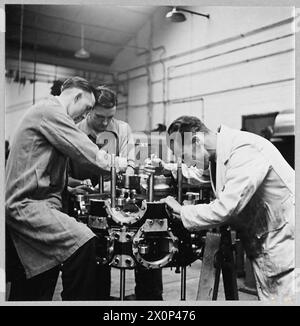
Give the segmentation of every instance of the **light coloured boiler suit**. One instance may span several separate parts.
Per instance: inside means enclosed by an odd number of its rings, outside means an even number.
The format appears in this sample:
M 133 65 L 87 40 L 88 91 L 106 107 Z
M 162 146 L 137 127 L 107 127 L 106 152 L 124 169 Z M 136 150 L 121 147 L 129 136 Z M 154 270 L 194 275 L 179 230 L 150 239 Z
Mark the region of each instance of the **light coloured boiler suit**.
M 216 180 L 216 199 L 208 204 L 182 206 L 181 216 L 184 226 L 191 231 L 216 227 L 226 223 L 233 225 L 240 233 L 246 251 L 252 263 L 256 281 L 259 298 L 263 300 L 281 300 L 290 303 L 294 298 L 295 291 L 294 286 L 295 251 L 294 233 L 295 229 L 295 216 L 294 212 L 295 198 L 294 171 L 271 142 L 255 134 L 231 129 L 222 125 L 217 136 L 216 163 L 217 167 Z

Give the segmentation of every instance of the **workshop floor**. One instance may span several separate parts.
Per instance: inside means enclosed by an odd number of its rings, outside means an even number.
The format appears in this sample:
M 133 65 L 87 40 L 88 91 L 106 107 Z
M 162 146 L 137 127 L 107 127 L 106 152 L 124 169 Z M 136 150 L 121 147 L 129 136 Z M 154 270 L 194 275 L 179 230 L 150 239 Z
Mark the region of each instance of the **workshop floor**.
M 175 273 L 175 268 L 172 269 L 168 268 L 163 268 L 163 297 L 164 301 L 180 301 L 180 289 L 181 285 L 180 278 L 180 274 Z M 198 286 L 200 273 L 201 261 L 197 261 L 187 268 L 186 297 L 187 302 L 196 300 Z M 111 286 L 111 296 L 117 298 L 120 296 L 120 272 L 118 269 L 112 268 L 111 277 L 112 281 Z M 134 295 L 134 285 L 135 287 L 134 272 L 131 270 L 126 270 L 126 277 L 125 296 Z M 244 278 L 238 278 L 239 300 L 243 301 L 258 300 L 256 295 L 250 294 L 239 290 L 244 288 Z M 60 294 L 62 290 L 61 280 L 59 277 L 58 281 L 53 299 L 55 301 L 60 301 L 61 299 Z M 225 300 L 224 290 L 222 280 L 220 282 L 218 297 L 218 300 Z

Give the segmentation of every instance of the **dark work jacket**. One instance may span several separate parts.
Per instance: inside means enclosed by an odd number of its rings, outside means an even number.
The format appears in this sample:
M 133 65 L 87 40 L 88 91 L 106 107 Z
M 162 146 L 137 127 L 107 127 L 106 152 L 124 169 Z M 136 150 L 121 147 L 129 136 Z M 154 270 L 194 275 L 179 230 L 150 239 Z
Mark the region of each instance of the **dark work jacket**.
M 108 154 L 98 148 L 84 133 L 80 131 L 56 97 L 50 97 L 29 108 L 22 120 L 15 134 L 6 166 L 6 222 L 19 257 L 22 263 L 28 278 L 48 270 L 64 261 L 74 253 L 77 249 L 95 235 L 86 225 L 78 222 L 73 218 L 61 212 L 62 205 L 61 200 L 61 193 L 65 186 L 66 166 L 69 157 L 95 173 L 100 173 L 104 170 L 110 171 L 110 158 Z

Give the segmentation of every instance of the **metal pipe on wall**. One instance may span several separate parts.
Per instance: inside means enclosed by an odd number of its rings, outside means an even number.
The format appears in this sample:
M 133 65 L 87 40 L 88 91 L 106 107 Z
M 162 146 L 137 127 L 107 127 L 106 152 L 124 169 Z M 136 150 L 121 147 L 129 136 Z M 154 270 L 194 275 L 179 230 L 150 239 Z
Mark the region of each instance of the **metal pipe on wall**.
M 201 113 L 201 120 L 204 121 L 205 121 L 205 113 L 204 108 L 205 110 L 204 102 L 204 98 L 201 98 L 200 100 L 202 104 Z
M 205 61 L 211 59 L 218 57 L 247 49 L 253 47 L 266 44 L 272 42 L 276 41 L 296 35 L 292 33 L 281 36 L 269 39 L 260 42 L 252 43 L 249 45 L 222 52 L 202 58 L 186 62 L 181 64 L 168 66 L 168 69 L 172 69 L 181 67 L 199 62 Z M 144 74 L 143 74 L 127 78 L 130 81 L 135 79 L 138 78 L 146 77 L 148 75 Z M 159 83 L 163 81 L 163 79 L 164 78 L 153 81 L 152 80 L 152 84 Z M 120 75 L 122 74 L 124 73 L 120 73 Z
M 166 116 L 167 112 L 166 99 L 166 81 L 167 83 L 166 76 L 166 67 L 165 63 L 162 58 L 162 57 L 166 52 L 166 50 L 164 46 L 162 46 L 158 48 L 155 49 L 161 49 L 163 50 L 161 54 L 160 55 L 160 62 L 162 66 L 162 92 L 163 110 L 163 124 L 166 124 Z M 152 85 L 154 84 L 152 81 Z
M 22 76 L 22 57 L 23 39 L 23 33 L 24 15 L 24 5 L 21 5 L 21 9 L 20 26 L 20 39 L 19 46 L 18 61 L 19 59 L 18 66 L 18 72 L 19 82 Z M 19 93 L 20 91 L 20 85 L 22 85 L 19 83 Z
M 261 45 L 267 44 L 272 42 L 284 39 L 295 35 L 292 33 L 288 34 L 285 34 L 285 35 L 273 38 L 258 42 L 254 43 L 252 43 L 249 45 L 240 47 L 226 51 L 220 52 L 216 54 L 205 57 L 187 62 L 185 63 L 170 66 L 170 67 L 175 68 L 177 68 L 196 63 L 210 59 L 212 59 L 218 57 L 247 49 Z
M 293 36 L 294 34 L 290 33 L 285 35 L 250 44 L 246 46 L 215 54 L 216 55 L 209 56 L 189 62 L 178 65 L 169 66 L 166 75 L 165 74 L 161 80 L 152 81 L 152 86 L 154 83 L 163 82 L 163 101 L 153 102 L 152 105 L 159 104 L 164 104 L 164 123 L 166 123 L 167 107 L 168 103 L 169 104 L 173 102 L 169 100 L 169 90 L 168 85 L 170 70 L 171 68 L 182 67 L 182 66 L 218 57 L 231 53 L 243 50 L 249 48 L 276 41 Z M 275 55 L 279 55 L 293 50 L 288 48 L 288 50 L 275 53 L 268 55 L 242 61 L 235 63 L 212 68 L 211 67 L 211 71 L 228 67 L 233 66 L 238 64 L 247 63 L 256 60 L 261 59 Z M 171 79 L 180 78 L 186 76 L 190 76 L 198 73 L 208 72 L 209 70 L 204 70 L 188 74 L 174 77 Z M 156 63 L 161 63 L 163 66 L 163 73 L 165 73 L 165 61 L 161 55 L 160 61 L 156 61 Z M 137 76 L 129 77 L 128 81 L 139 78 L 147 76 L 146 74 L 142 74 Z M 128 106 L 128 108 L 136 108 L 143 107 L 147 106 L 147 103 L 142 105 Z M 129 76 L 129 71 L 125 73 Z M 184 103 L 189 101 L 183 100 Z M 147 68 L 144 65 L 143 68 Z M 254 85 L 250 87 L 256 87 Z M 121 75 L 121 73 L 117 75 Z M 155 62 L 151 63 L 154 64 Z
M 126 121 L 128 124 L 129 120 L 129 95 L 128 97 L 129 91 L 129 84 L 128 77 L 129 79 L 129 74 L 127 74 L 127 86 L 128 90 L 127 88 L 126 101 Z
M 147 105 L 148 113 L 147 111 L 148 121 L 148 130 L 151 130 L 152 128 L 152 115 L 153 111 L 152 96 L 152 89 L 151 78 L 151 74 L 150 67 L 147 67 L 148 73 L 147 81 L 148 91 L 148 101 Z
M 148 94 L 148 103 L 137 105 L 128 105 L 126 109 L 135 108 L 148 107 L 149 124 L 149 129 L 152 124 L 152 110 L 154 105 L 159 105 L 163 104 L 164 107 L 163 120 L 166 124 L 167 116 L 167 107 L 169 104 L 184 103 L 201 100 L 202 101 L 203 97 L 210 96 L 243 89 L 263 86 L 271 84 L 289 81 L 293 79 L 286 79 L 264 83 L 243 86 L 241 87 L 222 90 L 221 91 L 209 92 L 192 97 L 169 100 L 169 84 L 170 66 L 162 79 L 154 81 L 148 79 L 148 88 L 151 83 L 151 90 Z M 126 74 L 128 81 L 138 78 L 146 77 L 146 74 L 141 74 L 137 76 L 130 77 L 130 73 L 139 69 L 146 69 L 149 77 L 149 65 L 161 64 L 165 67 L 166 62 L 189 54 L 198 52 L 228 43 L 266 31 L 275 28 L 288 24 L 294 21 L 294 17 L 292 17 L 281 21 L 252 30 L 243 34 L 239 34 L 235 36 L 228 38 L 203 46 L 171 56 L 163 58 L 160 56 L 159 60 L 149 61 L 144 65 L 142 65 L 129 69 L 124 72 L 119 72 L 118 76 L 122 77 L 122 74 Z M 285 38 L 292 37 L 295 33 L 290 33 L 281 36 L 254 43 L 227 51 L 225 51 L 189 62 L 174 66 L 175 68 L 206 60 L 247 49 L 253 47 L 277 41 Z M 150 93 L 152 98 L 152 85 L 159 82 L 163 84 L 163 101 L 149 101 Z M 256 58 L 245 60 L 237 63 L 211 68 L 211 71 L 228 67 L 261 59 L 268 57 L 269 55 Z M 181 75 L 179 78 L 186 76 L 196 75 L 198 73 L 208 72 L 209 70 L 199 71 L 191 74 Z M 285 51 L 281 51 L 277 53 L 271 54 L 269 56 L 279 55 L 293 50 L 289 49 Z M 204 107 L 202 110 L 202 118 L 204 118 Z M 151 28 L 151 36 L 153 32 L 153 25 Z M 172 77 L 173 80 L 178 77 Z
M 40 27 L 32 26 L 28 25 L 24 25 L 24 30 L 35 31 L 39 31 L 48 34 L 58 35 L 60 37 L 65 37 L 70 38 L 77 39 L 81 38 L 77 35 L 68 33 L 60 31 L 55 31 L 47 29 Z M 103 40 L 101 40 L 89 37 L 85 37 L 85 40 L 91 43 L 102 44 L 113 47 L 120 47 L 120 44 L 107 41 Z M 124 48 L 130 48 L 144 50 L 147 48 L 133 46 L 131 45 L 125 45 Z M 9 27 L 13 27 L 17 24 L 11 23 L 8 24 Z M 85 25 L 87 24 L 82 24 Z
M 74 76 L 74 73 L 73 73 L 69 75 L 58 74 L 60 75 L 54 74 L 53 73 L 53 72 L 44 71 L 46 72 L 41 72 L 41 68 L 40 71 L 36 71 L 35 76 L 36 74 L 36 79 L 42 82 L 49 82 L 49 78 L 51 80 L 56 80 L 57 78 L 64 79 Z M 34 64 L 31 71 L 31 67 L 28 68 L 30 69 L 26 69 L 22 68 L 22 73 L 34 77 Z M 96 73 L 103 76 L 95 78 L 98 79 L 102 80 L 105 75 L 109 76 L 113 74 L 101 72 Z M 9 63 L 11 64 L 6 68 L 15 70 L 14 69 L 18 70 L 18 67 L 14 64 Z M 75 75 L 80 76 L 83 76 L 83 71 L 81 71 L 77 70 L 75 74 Z M 41 63 L 37 58 L 35 62 Z M 31 66 L 34 63 L 30 62 Z M 26 61 L 22 61 L 23 63 Z M 29 79 L 28 76 L 27 79 Z
M 36 59 L 37 47 L 36 43 L 37 45 L 37 33 L 35 30 L 34 41 L 34 64 L 33 81 L 33 104 L 35 104 L 36 90 L 36 66 L 37 64 Z M 35 24 L 37 21 L 37 17 L 35 17 Z
M 193 73 L 183 74 L 172 77 L 167 76 L 167 81 L 171 80 L 183 78 L 201 74 L 204 73 L 215 71 L 226 68 L 233 67 L 239 65 L 248 63 L 271 57 L 288 53 L 294 51 L 294 48 L 290 48 L 288 49 L 276 52 L 261 56 L 255 57 L 250 59 L 246 59 L 227 64 L 205 69 L 200 70 L 192 72 Z M 168 70 L 168 76 L 169 74 L 169 68 Z
M 152 99 L 153 93 L 151 79 L 151 66 L 152 58 L 153 38 L 153 21 L 151 16 L 150 23 L 150 27 L 149 46 L 149 52 L 147 56 L 147 66 L 146 68 L 147 74 L 148 98 L 148 130 L 152 130 L 152 120 L 153 110 L 153 106 L 152 102 L 153 98 Z
M 296 80 L 294 79 L 296 78 L 285 78 L 287 79 L 282 79 L 273 81 L 260 83 L 247 85 L 239 87 L 232 88 L 215 91 L 206 93 L 203 93 L 196 96 L 184 98 L 179 99 L 169 100 L 169 103 L 171 103 L 175 104 L 193 101 L 197 101 L 204 97 L 222 94 L 229 92 L 237 91 L 252 88 L 265 86 L 270 85 L 287 82 Z
M 35 104 L 36 90 L 36 46 L 34 52 L 35 53 L 34 58 L 34 66 L 33 81 L 33 104 Z
M 198 101 L 208 96 L 212 96 L 226 93 L 228 92 L 232 92 L 246 89 L 259 87 L 282 83 L 293 81 L 296 79 L 294 78 L 288 78 L 284 79 L 281 79 L 273 81 L 265 82 L 256 84 L 252 84 L 239 87 L 220 90 L 206 93 L 203 93 L 195 96 L 182 98 L 179 98 L 167 101 L 168 104 L 174 104 L 185 103 L 194 101 Z M 129 106 L 129 108 L 135 108 L 146 107 L 147 103 L 143 104 Z M 152 104 L 157 105 L 162 104 L 162 101 L 157 101 Z
M 246 38 L 265 31 L 285 25 L 293 22 L 296 18 L 292 17 L 277 22 L 272 24 L 268 25 L 240 34 L 227 38 L 218 41 L 187 51 L 182 52 L 175 55 L 170 56 L 163 59 L 164 61 L 168 61 L 173 60 L 178 58 L 205 50 L 209 49 L 235 41 Z M 144 65 L 140 65 L 135 67 L 128 69 L 124 71 L 120 71 L 119 74 L 125 73 L 144 68 L 146 66 Z M 159 60 L 154 60 L 156 61 L 151 62 L 151 66 L 159 63 Z
M 77 26 L 79 24 L 83 24 L 88 27 L 99 29 L 99 28 L 102 29 L 108 30 L 112 32 L 116 32 L 119 35 L 121 33 L 133 36 L 135 34 L 134 33 L 126 31 L 125 29 L 117 29 L 103 25 L 98 25 L 87 23 L 84 21 L 72 20 L 65 17 L 61 17 L 50 15 L 43 13 L 39 12 L 38 15 L 43 17 L 68 23 L 72 24 Z M 29 6 L 26 6 L 26 8 L 24 10 L 29 13 L 35 14 L 37 13 L 35 10 L 29 9 Z M 14 8 L 14 11 L 16 11 L 16 8 Z

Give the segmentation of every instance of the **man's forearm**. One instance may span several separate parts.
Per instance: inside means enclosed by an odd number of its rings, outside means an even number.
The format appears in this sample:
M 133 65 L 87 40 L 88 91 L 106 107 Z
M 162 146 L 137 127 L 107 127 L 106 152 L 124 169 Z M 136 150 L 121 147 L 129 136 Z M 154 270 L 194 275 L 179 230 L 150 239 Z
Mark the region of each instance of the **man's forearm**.
M 82 180 L 76 179 L 72 177 L 69 176 L 68 179 L 68 186 L 72 187 L 73 188 L 81 185 Z
M 202 170 L 198 169 L 194 167 L 189 167 L 185 164 L 183 162 L 182 167 L 182 173 L 184 178 L 186 179 L 193 185 L 201 184 L 209 182 L 209 176 Z M 175 163 L 165 163 L 164 165 L 164 169 L 171 172 L 175 179 L 177 176 L 177 164 Z

